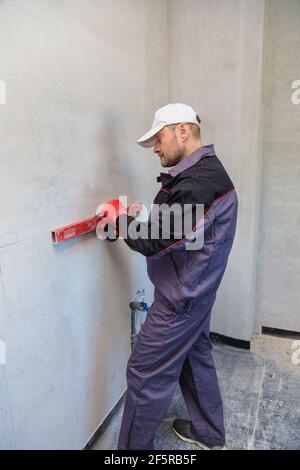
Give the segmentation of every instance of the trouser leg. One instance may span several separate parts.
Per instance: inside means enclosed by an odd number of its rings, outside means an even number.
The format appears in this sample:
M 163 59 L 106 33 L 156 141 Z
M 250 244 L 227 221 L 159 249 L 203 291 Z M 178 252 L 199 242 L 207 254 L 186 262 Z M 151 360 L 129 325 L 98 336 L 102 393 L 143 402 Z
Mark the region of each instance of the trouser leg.
M 209 322 L 210 318 L 207 318 L 204 328 L 191 348 L 185 360 L 179 380 L 181 389 L 191 418 L 193 430 L 200 439 L 205 443 L 209 445 L 224 445 L 225 441 L 225 434 L 223 412 L 223 405 L 219 387 L 218 380 L 212 355 L 212 347 L 209 335 Z
M 185 316 L 175 316 L 162 305 L 158 303 L 154 303 L 140 332 L 133 352 L 129 360 L 127 370 L 127 392 L 119 440 L 118 449 L 153 449 L 155 431 L 166 412 L 170 403 L 186 357 L 189 350 L 195 342 L 200 333 L 207 314 L 207 310 L 197 311 Z

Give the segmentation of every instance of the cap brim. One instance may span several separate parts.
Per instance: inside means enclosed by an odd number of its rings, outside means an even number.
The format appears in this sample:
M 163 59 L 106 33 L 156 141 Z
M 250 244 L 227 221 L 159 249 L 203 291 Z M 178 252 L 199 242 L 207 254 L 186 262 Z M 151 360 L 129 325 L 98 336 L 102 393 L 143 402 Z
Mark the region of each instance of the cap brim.
M 166 126 L 166 124 L 164 121 L 163 123 L 159 123 L 155 126 L 153 127 L 145 134 L 139 139 L 138 138 L 137 143 L 143 147 L 149 148 L 153 146 L 154 146 L 155 141 L 154 137 L 162 128 Z

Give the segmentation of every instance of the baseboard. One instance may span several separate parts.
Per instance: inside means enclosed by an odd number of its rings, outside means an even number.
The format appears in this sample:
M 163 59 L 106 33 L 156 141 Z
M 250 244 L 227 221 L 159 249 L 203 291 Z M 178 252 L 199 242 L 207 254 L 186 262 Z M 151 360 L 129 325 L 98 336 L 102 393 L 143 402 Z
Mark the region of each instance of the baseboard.
M 250 341 L 238 339 L 219 334 L 220 333 L 211 332 L 210 335 L 212 342 L 218 343 L 222 343 L 238 348 L 243 349 L 250 350 L 251 343 Z
M 114 416 L 116 415 L 120 408 L 124 400 L 126 391 L 124 392 L 120 399 L 118 401 L 104 420 L 91 438 L 86 445 L 83 450 L 90 450 L 94 442 L 99 439 L 99 437 L 103 434 L 110 424 Z
M 263 334 L 281 337 L 291 338 L 296 339 L 300 339 L 300 332 L 299 332 L 288 330 L 279 329 L 275 328 L 261 326 L 261 334 Z

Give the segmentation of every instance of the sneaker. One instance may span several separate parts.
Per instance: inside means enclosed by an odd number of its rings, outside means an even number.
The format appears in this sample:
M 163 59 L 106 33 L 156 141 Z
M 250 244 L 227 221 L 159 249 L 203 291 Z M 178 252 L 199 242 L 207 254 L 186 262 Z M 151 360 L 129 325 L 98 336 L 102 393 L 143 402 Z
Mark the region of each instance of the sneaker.
M 192 432 L 191 427 L 192 422 L 184 419 L 175 419 L 173 422 L 173 430 L 176 435 L 181 439 L 186 442 L 189 442 L 195 444 L 200 448 L 203 450 L 218 450 L 225 449 L 225 447 L 221 445 L 219 446 L 209 446 L 200 441 Z

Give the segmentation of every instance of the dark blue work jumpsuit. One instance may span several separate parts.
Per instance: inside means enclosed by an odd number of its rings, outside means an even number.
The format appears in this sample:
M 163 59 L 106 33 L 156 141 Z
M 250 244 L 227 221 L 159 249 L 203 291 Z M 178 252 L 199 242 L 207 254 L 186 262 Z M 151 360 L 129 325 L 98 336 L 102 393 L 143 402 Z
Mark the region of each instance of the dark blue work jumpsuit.
M 147 256 L 148 274 L 155 287 L 154 301 L 139 334 L 135 347 L 127 365 L 127 389 L 125 406 L 119 439 L 118 449 L 153 449 L 155 432 L 169 406 L 178 381 L 190 415 L 194 432 L 202 442 L 209 446 L 224 445 L 225 439 L 222 400 L 212 354 L 212 347 L 209 335 L 211 313 L 217 291 L 223 276 L 235 235 L 238 201 L 233 184 L 215 153 L 213 144 L 200 148 L 158 178 L 162 185 L 154 201 L 155 204 L 170 206 L 174 203 L 181 204 L 204 204 L 202 227 L 205 242 L 199 250 L 186 250 L 186 239 L 184 235 L 178 239 L 132 239 L 128 237 L 124 240 L 130 248 Z M 126 223 L 142 224 L 128 216 Z M 122 224 L 127 216 L 121 215 L 118 222 Z M 150 218 L 147 224 L 149 229 L 152 223 Z

